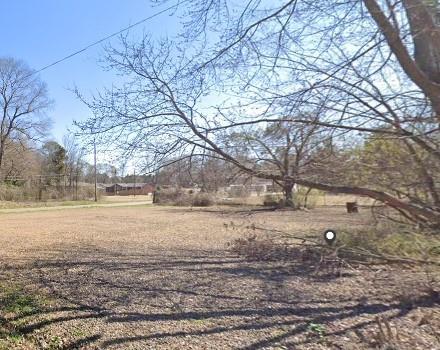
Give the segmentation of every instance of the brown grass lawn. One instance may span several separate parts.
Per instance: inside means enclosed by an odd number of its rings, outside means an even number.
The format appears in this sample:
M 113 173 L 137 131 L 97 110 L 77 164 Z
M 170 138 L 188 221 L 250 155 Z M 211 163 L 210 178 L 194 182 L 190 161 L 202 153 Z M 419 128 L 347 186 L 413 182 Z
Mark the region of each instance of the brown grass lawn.
M 228 229 L 224 226 L 232 221 L 237 227 L 253 223 L 294 233 L 320 236 L 326 228 L 352 230 L 369 224 L 371 220 L 366 209 L 358 215 L 346 215 L 343 207 L 321 208 L 309 211 L 249 211 L 240 209 L 140 207 L 88 208 L 5 214 L 0 214 L 1 306 L 0 348 L 49 349 L 366 349 L 379 347 L 379 331 L 375 317 L 389 318 L 391 334 L 386 334 L 386 343 L 399 343 L 397 349 L 439 349 L 439 300 L 426 294 L 423 287 L 426 280 L 425 272 L 401 267 L 374 266 L 353 270 L 349 268 L 342 278 L 321 273 L 312 273 L 302 265 L 291 262 L 249 262 L 226 251 L 226 243 L 243 235 L 243 229 Z

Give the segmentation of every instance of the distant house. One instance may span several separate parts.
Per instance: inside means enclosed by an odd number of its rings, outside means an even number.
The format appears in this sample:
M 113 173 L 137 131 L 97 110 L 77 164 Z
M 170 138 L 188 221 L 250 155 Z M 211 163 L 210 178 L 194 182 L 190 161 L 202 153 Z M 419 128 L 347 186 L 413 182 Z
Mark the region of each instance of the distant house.
M 255 194 L 259 195 L 263 193 L 273 192 L 277 192 L 277 185 L 271 180 L 255 178 L 244 177 L 240 179 L 236 179 L 235 183 L 231 184 L 224 189 L 230 194 L 246 193 Z
M 154 190 L 154 185 L 147 183 L 118 183 L 110 185 L 106 185 L 105 190 L 105 195 L 122 195 L 120 196 L 127 195 L 145 195 L 152 194 Z

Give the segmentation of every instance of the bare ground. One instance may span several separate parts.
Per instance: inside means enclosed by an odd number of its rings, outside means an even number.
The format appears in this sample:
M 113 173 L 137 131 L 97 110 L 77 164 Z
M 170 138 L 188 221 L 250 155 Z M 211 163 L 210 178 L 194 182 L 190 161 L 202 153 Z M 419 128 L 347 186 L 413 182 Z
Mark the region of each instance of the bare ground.
M 384 338 L 390 343 L 398 343 L 397 349 L 439 349 L 440 310 L 438 296 L 427 295 L 425 290 L 426 274 L 422 271 L 400 267 L 377 266 L 347 271 L 341 278 L 322 272 L 312 274 L 308 267 L 290 262 L 248 262 L 225 251 L 226 243 L 242 235 L 242 230 L 225 229 L 225 224 L 232 222 L 239 226 L 254 223 L 291 232 L 320 235 L 324 229 L 353 229 L 370 223 L 368 212 L 352 216 L 345 214 L 343 208 L 320 208 L 309 212 L 225 210 L 218 209 L 196 210 L 162 207 L 113 208 L 83 208 L 55 211 L 1 214 L 0 239 L 1 275 L 3 283 L 23 286 L 28 292 L 46 296 L 47 300 L 43 307 L 29 316 L 3 315 L 3 322 L 13 323 L 25 337 L 8 345 L 23 348 L 77 349 L 367 349 L 380 347 L 376 317 L 389 318 L 391 333 Z

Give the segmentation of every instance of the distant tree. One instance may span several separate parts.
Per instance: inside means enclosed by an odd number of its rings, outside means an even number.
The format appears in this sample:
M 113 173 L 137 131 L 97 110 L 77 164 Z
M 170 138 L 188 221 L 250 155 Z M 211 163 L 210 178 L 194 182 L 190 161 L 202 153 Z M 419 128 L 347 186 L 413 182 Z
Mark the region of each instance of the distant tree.
M 247 166 L 253 169 L 255 173 L 272 175 L 275 174 L 281 178 L 274 181 L 282 188 L 284 195 L 284 205 L 290 207 L 295 207 L 293 195 L 293 189 L 295 185 L 295 178 L 308 177 L 316 173 L 314 165 L 320 163 L 332 156 L 332 147 L 323 147 L 326 143 L 331 142 L 331 136 L 316 124 L 306 124 L 299 127 L 289 122 L 279 121 L 281 122 L 271 124 L 264 128 L 259 128 L 240 133 L 234 133 L 231 137 L 229 143 L 229 147 L 240 148 L 242 155 L 247 155 Z
M 157 184 L 162 185 L 177 187 L 185 187 L 185 188 L 198 186 L 193 176 L 194 162 L 192 165 L 190 159 L 171 159 L 168 161 L 168 165 L 162 168 L 157 172 L 156 179 Z
M 27 180 L 30 176 L 39 174 L 41 169 L 41 164 L 42 158 L 35 148 L 25 141 L 10 140 L 7 144 L 3 158 L 2 172 L 3 178 L 10 182 L 18 184 L 22 183 L 22 180 Z M 18 182 L 17 179 L 21 179 Z
M 154 182 L 153 177 L 153 175 L 137 174 L 129 174 L 131 175 L 127 175 L 122 178 L 121 177 L 121 182 L 126 183 L 135 183 L 133 182 L 142 183 L 152 183 Z
M 85 163 L 84 159 L 85 149 L 81 146 L 76 138 L 71 135 L 65 135 L 63 138 L 63 146 L 66 152 L 65 172 L 68 177 L 69 181 L 70 188 L 76 180 L 77 182 L 80 176 L 83 172 L 85 167 Z
M 237 169 L 224 161 L 214 158 L 208 154 L 208 155 L 191 158 L 168 160 L 168 165 L 160 169 L 157 174 L 156 180 L 159 185 L 167 185 L 179 187 L 199 187 L 202 191 L 213 192 L 218 191 L 220 187 L 228 185 L 237 175 Z
M 118 182 L 122 179 L 116 174 L 118 174 L 118 170 L 114 165 L 106 163 L 101 163 L 97 164 L 97 178 L 99 183 L 107 183 Z
M 97 163 L 97 182 L 99 183 L 108 184 L 117 182 L 121 182 L 122 178 L 118 174 L 118 169 L 114 166 L 110 164 L 106 163 Z M 85 163 L 83 167 L 84 177 L 84 181 L 88 183 L 94 183 L 94 168 L 93 164 Z
M 48 176 L 48 183 L 55 183 L 59 185 L 61 181 L 61 175 L 65 175 L 66 163 L 66 151 L 61 145 L 54 141 L 49 141 L 44 144 L 42 148 L 43 160 L 43 170 L 44 174 Z
M 232 165 L 220 159 L 218 159 L 209 154 L 207 154 L 198 160 L 194 160 L 195 165 L 192 170 L 192 176 L 195 182 L 198 184 L 202 191 L 213 192 L 217 192 L 222 187 L 224 187 L 232 183 L 236 178 L 240 172 Z
M 2 176 L 2 168 L 5 151 L 11 141 L 15 141 L 19 142 L 39 139 L 47 129 L 48 123 L 48 119 L 44 117 L 43 112 L 50 106 L 50 102 L 48 98 L 46 85 L 41 81 L 37 75 L 21 61 L 16 60 L 12 58 L 0 58 L 0 176 Z

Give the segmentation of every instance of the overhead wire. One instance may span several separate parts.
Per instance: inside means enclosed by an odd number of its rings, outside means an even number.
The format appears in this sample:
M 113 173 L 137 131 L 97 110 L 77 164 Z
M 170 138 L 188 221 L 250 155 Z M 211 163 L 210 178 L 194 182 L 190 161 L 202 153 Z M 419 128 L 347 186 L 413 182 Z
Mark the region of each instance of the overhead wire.
M 71 58 L 84 52 L 91 48 L 104 42 L 129 30 L 154 18 L 164 13 L 176 8 L 185 1 L 178 1 L 177 3 L 164 9 L 153 14 L 135 23 L 104 37 L 70 54 L 47 65 L 41 68 L 34 71 L 27 76 L 32 76 L 48 69 Z

